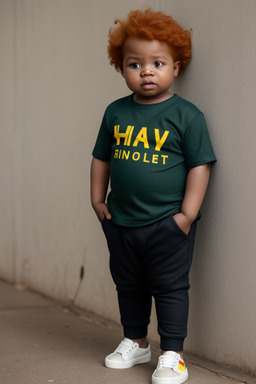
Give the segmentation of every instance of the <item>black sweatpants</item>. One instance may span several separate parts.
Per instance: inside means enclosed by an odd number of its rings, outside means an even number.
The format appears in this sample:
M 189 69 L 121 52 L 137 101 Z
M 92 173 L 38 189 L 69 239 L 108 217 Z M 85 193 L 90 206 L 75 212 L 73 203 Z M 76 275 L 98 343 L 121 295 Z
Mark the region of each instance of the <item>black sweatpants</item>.
M 190 232 L 187 236 L 178 226 L 173 217 L 170 216 L 153 224 L 142 227 L 125 227 L 114 224 L 111 220 L 104 219 L 102 225 L 107 241 L 110 254 L 110 268 L 112 277 L 116 285 L 122 326 L 124 330 L 124 336 L 131 339 L 141 338 L 147 336 L 147 329 L 150 319 L 152 300 L 152 295 L 155 301 L 158 324 L 158 331 L 161 341 L 160 347 L 164 350 L 183 351 L 183 343 L 187 333 L 188 310 L 189 304 L 188 291 L 190 286 L 189 281 L 189 272 L 191 267 L 196 228 L 196 221 L 192 224 Z

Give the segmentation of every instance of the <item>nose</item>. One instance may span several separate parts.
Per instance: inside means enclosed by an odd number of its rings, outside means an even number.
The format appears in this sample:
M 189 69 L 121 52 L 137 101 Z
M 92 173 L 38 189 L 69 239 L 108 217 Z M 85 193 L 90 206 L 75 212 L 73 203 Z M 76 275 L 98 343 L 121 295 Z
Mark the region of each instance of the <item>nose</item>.
M 146 68 L 142 68 L 141 75 L 142 77 L 147 76 L 152 76 L 154 75 L 154 71 L 150 68 L 148 67 Z

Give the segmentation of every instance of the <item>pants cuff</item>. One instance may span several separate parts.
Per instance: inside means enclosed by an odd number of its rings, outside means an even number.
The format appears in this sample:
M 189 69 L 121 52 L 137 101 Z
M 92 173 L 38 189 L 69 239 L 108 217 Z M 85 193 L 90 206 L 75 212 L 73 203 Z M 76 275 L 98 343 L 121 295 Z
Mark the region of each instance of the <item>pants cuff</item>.
M 138 339 L 143 338 L 147 336 L 147 327 L 138 327 L 134 328 L 128 327 L 124 327 L 124 335 L 126 338 L 133 339 Z
M 161 341 L 160 348 L 165 351 L 175 351 L 175 352 L 179 351 L 183 351 L 183 348 L 184 340 L 170 339 L 162 339 Z

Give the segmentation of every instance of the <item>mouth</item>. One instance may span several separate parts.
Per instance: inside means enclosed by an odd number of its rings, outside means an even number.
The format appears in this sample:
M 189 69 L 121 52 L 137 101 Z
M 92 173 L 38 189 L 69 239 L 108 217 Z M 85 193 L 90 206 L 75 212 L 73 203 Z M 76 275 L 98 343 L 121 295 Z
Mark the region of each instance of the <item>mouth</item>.
M 142 87 L 147 90 L 150 90 L 155 88 L 156 86 L 157 85 L 153 82 L 146 82 L 142 84 Z

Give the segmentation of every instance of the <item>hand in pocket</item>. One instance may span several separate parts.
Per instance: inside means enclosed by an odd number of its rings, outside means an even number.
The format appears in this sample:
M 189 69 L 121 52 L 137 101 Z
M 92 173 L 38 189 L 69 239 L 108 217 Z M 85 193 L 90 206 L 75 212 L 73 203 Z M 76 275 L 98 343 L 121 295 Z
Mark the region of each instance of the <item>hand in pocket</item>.
M 189 234 L 191 226 L 191 223 L 187 217 L 182 213 L 178 213 L 173 216 L 173 220 L 174 219 L 176 223 L 183 232 L 187 235 Z

